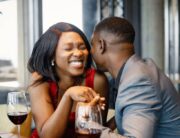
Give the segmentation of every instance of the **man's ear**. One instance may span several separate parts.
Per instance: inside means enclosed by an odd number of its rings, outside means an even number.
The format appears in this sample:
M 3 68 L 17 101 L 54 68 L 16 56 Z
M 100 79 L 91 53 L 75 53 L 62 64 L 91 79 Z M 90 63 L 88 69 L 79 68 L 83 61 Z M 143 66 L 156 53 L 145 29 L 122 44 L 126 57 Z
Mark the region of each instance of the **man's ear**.
M 106 48 L 106 43 L 104 39 L 100 39 L 100 53 L 103 54 L 105 52 Z

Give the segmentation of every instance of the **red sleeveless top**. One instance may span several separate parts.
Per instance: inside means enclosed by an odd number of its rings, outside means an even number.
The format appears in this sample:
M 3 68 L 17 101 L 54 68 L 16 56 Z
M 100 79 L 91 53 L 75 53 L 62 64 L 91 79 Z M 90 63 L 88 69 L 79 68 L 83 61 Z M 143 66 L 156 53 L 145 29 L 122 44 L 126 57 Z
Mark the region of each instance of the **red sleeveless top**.
M 75 112 L 71 112 L 69 118 L 69 123 L 68 121 L 67 129 L 65 133 L 64 138 L 73 138 L 75 135 Z M 96 70 L 91 68 L 92 69 L 88 69 L 86 72 L 85 82 L 85 86 L 87 86 L 93 88 L 94 88 L 94 77 Z M 58 100 L 57 97 L 57 88 L 56 83 L 53 82 L 49 82 L 50 88 L 50 94 L 53 104 L 54 107 L 56 108 Z M 39 138 L 36 128 L 32 133 L 30 138 Z

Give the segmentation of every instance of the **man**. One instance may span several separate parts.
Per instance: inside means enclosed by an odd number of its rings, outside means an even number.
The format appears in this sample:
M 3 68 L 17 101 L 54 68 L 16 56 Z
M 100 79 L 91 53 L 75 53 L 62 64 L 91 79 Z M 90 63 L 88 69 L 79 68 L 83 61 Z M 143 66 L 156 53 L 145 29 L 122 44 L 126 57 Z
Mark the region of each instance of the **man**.
M 93 33 L 91 42 L 92 46 L 91 52 L 95 62 L 100 69 L 107 70 L 116 80 L 116 84 L 118 92 L 115 104 L 115 119 L 119 135 L 112 132 L 107 128 L 103 128 L 101 137 L 104 138 L 128 137 L 143 138 L 180 138 L 180 95 L 178 94 L 170 80 L 162 73 L 151 59 L 142 59 L 135 54 L 133 44 L 135 36 L 135 32 L 133 26 L 125 19 L 118 17 L 110 17 L 103 20 L 96 25 Z

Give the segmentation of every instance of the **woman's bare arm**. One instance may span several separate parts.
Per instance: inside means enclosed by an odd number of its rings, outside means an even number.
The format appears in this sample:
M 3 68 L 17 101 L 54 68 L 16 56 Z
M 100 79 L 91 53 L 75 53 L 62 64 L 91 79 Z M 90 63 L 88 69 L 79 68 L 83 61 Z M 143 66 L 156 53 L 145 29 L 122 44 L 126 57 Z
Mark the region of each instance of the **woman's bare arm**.
M 78 101 L 84 102 L 89 101 L 94 98 L 96 94 L 92 89 L 84 86 L 75 86 L 68 89 L 66 91 L 58 105 L 55 111 L 49 94 L 49 84 L 47 83 L 42 83 L 36 86 L 31 86 L 29 89 L 30 98 L 31 102 L 31 106 L 33 115 L 38 133 L 41 138 L 57 137 L 61 137 L 64 133 L 67 126 L 67 124 L 69 116 L 72 106 L 73 100 Z
M 47 83 L 44 83 L 30 89 L 30 94 L 31 106 L 34 119 L 39 136 L 43 138 L 48 137 L 53 137 L 62 136 L 66 128 L 67 123 L 69 115 L 70 109 L 71 111 L 72 102 L 71 98 L 65 95 L 62 99 L 55 111 L 51 100 L 51 99 L 49 95 L 49 87 Z

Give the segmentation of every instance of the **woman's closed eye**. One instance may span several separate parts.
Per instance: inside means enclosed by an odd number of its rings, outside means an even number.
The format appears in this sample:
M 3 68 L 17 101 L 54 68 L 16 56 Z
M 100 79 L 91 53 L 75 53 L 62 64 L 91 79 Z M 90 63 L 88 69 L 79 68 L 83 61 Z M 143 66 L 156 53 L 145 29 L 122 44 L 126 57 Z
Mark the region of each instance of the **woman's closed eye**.
M 68 44 L 69 45 L 65 45 L 64 48 L 64 50 L 69 51 L 71 51 L 73 48 L 73 46 Z
M 79 46 L 80 51 L 81 50 L 83 50 L 87 49 L 85 45 L 86 44 L 83 44 Z

